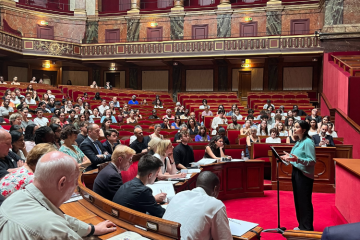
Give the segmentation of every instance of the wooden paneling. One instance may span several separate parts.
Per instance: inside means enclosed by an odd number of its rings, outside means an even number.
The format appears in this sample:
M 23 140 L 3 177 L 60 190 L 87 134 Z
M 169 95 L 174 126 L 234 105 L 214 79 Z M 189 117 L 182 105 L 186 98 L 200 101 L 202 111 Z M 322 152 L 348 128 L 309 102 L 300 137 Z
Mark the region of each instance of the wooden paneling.
M 208 26 L 207 24 L 205 25 L 193 25 L 192 28 L 192 39 L 203 39 L 208 38 Z
M 292 19 L 290 23 L 290 34 L 295 35 L 302 35 L 309 34 L 310 19 Z
M 162 41 L 163 35 L 163 27 L 156 27 L 152 28 L 147 28 L 147 41 Z
M 37 25 L 37 38 L 44 39 L 48 39 L 53 40 L 54 38 L 54 27 L 52 26 L 43 26 Z
M 105 42 L 108 43 L 113 43 L 120 42 L 120 29 L 106 29 L 105 32 Z
M 253 22 L 249 23 L 240 23 L 240 37 L 248 37 L 257 36 L 257 28 L 258 30 L 257 22 Z

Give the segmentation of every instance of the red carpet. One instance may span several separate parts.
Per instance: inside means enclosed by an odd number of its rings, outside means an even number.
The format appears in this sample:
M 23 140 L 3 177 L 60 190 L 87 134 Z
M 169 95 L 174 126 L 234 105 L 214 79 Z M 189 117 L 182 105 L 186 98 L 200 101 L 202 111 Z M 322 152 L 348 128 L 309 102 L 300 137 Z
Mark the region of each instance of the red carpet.
M 228 217 L 242 220 L 257 223 L 264 229 L 275 228 L 277 227 L 277 204 L 276 191 L 270 190 L 265 192 L 265 196 L 260 198 L 246 198 L 224 201 L 225 206 L 226 205 Z M 331 207 L 335 205 L 335 194 L 313 193 L 314 219 L 314 231 L 323 231 L 325 227 L 336 225 L 331 216 Z M 293 195 L 291 191 L 280 191 L 281 221 L 281 227 L 285 227 L 290 230 L 298 226 L 295 213 L 295 208 L 293 199 Z M 283 240 L 286 239 L 279 234 L 267 233 L 261 233 L 262 240 Z

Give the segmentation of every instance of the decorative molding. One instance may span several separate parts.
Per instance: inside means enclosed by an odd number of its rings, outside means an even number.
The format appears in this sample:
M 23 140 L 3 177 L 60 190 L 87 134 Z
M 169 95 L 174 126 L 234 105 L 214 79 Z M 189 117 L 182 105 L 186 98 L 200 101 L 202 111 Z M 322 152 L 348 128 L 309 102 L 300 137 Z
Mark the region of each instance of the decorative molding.
M 70 54 L 74 51 L 73 50 L 72 44 L 68 44 L 53 42 L 42 42 L 40 41 L 35 43 L 34 48 L 36 50 L 44 50 L 48 53 L 46 54 L 57 56 L 62 55 L 66 52 Z

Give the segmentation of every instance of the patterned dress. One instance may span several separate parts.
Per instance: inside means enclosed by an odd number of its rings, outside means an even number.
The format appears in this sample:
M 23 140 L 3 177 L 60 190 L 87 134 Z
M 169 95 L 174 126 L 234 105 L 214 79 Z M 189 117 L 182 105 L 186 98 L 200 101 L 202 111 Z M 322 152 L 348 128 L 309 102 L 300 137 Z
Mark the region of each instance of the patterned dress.
M 72 150 L 64 145 L 62 145 L 59 150 L 59 151 L 64 153 L 74 158 L 75 158 L 78 163 L 82 163 L 83 161 L 84 156 L 85 156 L 83 152 L 77 147 L 79 146 L 73 145 L 72 145 L 76 151 L 76 153 Z
M 5 197 L 7 197 L 18 190 L 23 189 L 28 185 L 33 182 L 34 176 L 34 174 L 24 167 L 21 167 L 16 171 L 8 174 L 0 180 L 0 194 Z

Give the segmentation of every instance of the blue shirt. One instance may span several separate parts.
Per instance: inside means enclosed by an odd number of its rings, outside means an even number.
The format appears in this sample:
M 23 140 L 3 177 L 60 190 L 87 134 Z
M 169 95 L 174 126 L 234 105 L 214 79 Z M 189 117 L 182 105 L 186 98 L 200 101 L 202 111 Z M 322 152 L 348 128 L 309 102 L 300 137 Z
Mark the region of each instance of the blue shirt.
M 131 100 L 127 103 L 130 104 L 139 104 L 138 101 L 135 101 Z
M 316 162 L 315 145 L 312 139 L 308 137 L 307 138 L 301 141 L 296 142 L 294 147 L 292 148 L 291 153 L 292 154 L 296 155 L 298 158 L 297 162 L 291 162 L 292 165 L 302 171 L 304 175 L 312 179 L 314 179 L 314 170 Z
M 179 126 L 178 128 L 175 122 L 174 122 L 170 125 L 176 128 L 174 129 L 179 129 Z
M 111 116 L 111 119 L 112 123 L 117 123 L 117 122 L 114 116 Z M 101 122 L 102 124 L 103 121 L 106 117 L 107 116 L 102 116 L 100 123 Z

